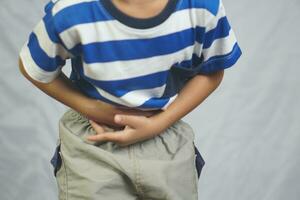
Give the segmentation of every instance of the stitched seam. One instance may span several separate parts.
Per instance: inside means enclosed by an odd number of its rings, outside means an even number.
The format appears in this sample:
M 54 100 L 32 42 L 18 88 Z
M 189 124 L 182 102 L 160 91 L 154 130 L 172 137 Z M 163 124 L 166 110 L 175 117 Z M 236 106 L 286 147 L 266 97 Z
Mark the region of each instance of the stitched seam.
M 131 149 L 132 153 L 133 157 L 132 155 L 134 167 L 135 177 L 135 182 L 134 180 L 136 187 L 136 188 L 141 198 L 143 199 L 143 191 L 141 189 L 140 180 L 139 167 L 137 163 L 137 160 L 134 154 L 133 146 L 131 145 L 128 147 Z
M 140 164 L 139 164 L 137 159 L 136 158 L 137 164 L 137 180 L 139 185 L 142 198 L 144 197 L 143 187 L 141 183 L 141 179 L 140 168 Z
M 128 147 L 128 151 L 130 159 L 133 160 L 133 170 L 135 173 L 136 166 L 134 162 L 135 162 L 135 159 L 133 158 L 132 151 L 132 147 L 130 144 Z M 135 186 L 138 191 L 138 185 L 137 185 L 135 180 L 134 179 L 133 183 Z

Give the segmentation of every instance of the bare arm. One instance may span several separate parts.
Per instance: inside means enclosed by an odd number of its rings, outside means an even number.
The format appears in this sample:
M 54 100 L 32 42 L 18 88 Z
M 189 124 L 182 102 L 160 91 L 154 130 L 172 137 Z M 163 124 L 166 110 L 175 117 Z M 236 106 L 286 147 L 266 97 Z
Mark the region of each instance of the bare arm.
M 203 75 L 201 74 L 197 75 L 190 80 L 189 80 L 187 84 L 182 88 L 177 97 L 168 107 L 165 111 L 152 117 L 159 120 L 155 120 L 163 123 L 159 123 L 166 128 L 168 127 L 178 120 L 182 118 L 200 104 L 218 87 L 222 80 L 224 73 L 224 69 L 217 72 L 209 75 Z
M 34 80 L 27 74 L 25 70 L 22 62 L 19 57 L 19 68 L 21 73 L 33 84 L 45 93 L 58 101 L 71 108 L 79 112 L 84 115 L 88 118 L 100 123 L 103 123 L 111 126 L 118 127 L 124 127 L 115 123 L 113 119 L 115 114 L 119 113 L 123 113 L 139 115 L 150 116 L 158 112 L 150 111 L 140 111 L 132 109 L 132 110 L 129 109 L 125 111 L 114 106 L 110 104 L 90 98 L 85 95 L 73 85 L 72 81 L 62 72 L 56 79 L 49 83 L 44 83 L 38 82 Z

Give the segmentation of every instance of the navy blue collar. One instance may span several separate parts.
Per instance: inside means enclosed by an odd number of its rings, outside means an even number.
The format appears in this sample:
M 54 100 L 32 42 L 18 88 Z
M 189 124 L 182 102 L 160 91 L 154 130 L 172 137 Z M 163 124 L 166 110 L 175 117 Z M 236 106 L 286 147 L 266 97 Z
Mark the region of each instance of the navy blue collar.
M 112 16 L 117 20 L 126 25 L 134 28 L 143 29 L 155 27 L 165 21 L 175 10 L 178 0 L 169 0 L 167 4 L 163 10 L 157 15 L 153 17 L 149 18 L 136 18 L 132 16 L 130 16 L 126 14 L 117 8 L 111 1 L 112 0 L 100 0 L 103 6 L 107 11 Z

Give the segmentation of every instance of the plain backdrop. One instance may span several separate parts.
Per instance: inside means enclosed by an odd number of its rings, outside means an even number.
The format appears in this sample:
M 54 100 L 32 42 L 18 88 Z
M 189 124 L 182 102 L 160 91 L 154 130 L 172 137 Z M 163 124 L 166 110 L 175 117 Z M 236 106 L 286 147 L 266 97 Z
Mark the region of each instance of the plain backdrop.
M 242 57 L 233 67 L 226 69 L 222 83 L 206 100 L 184 118 L 186 122 L 190 123 L 196 134 L 196 144 L 206 162 L 199 181 L 199 200 L 300 200 L 300 94 L 299 90 L 300 82 L 300 25 L 300 0 L 259 0 L 245 1 L 223 0 L 229 21 L 234 30 L 243 53 Z M 68 107 L 51 98 L 35 87 L 20 74 L 17 62 L 20 49 L 35 25 L 43 15 L 43 7 L 47 0 L 0 0 L 0 93 L 0 200 L 52 200 L 57 199 L 57 188 L 50 161 L 53 154 L 58 136 L 58 120 Z M 70 62 L 64 68 L 65 73 L 70 74 Z

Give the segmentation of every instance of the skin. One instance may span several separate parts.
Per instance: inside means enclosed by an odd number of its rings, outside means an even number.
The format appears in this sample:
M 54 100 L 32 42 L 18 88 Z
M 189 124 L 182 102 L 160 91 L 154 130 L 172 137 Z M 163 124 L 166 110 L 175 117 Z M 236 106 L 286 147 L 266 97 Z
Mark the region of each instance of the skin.
M 34 85 L 46 94 L 67 106 L 77 111 L 88 118 L 105 126 L 117 129 L 123 128 L 125 126 L 115 123 L 113 118 L 115 114 L 121 114 L 142 116 L 149 117 L 161 111 L 142 111 L 135 109 L 125 109 L 117 107 L 99 100 L 93 99 L 85 95 L 74 86 L 72 82 L 63 72 L 55 79 L 49 83 L 42 83 L 35 80 L 30 77 L 25 70 L 22 62 L 19 57 L 19 69 L 22 75 Z
M 82 92 L 78 90 L 63 72 L 54 80 L 47 84 L 35 81 L 28 75 L 24 69 L 23 64 L 19 58 L 19 68 L 21 73 L 34 85 L 48 95 L 60 102 L 86 116 L 90 121 L 91 126 L 94 128 L 97 134 L 92 136 L 87 137 L 88 140 L 97 142 L 100 141 L 111 141 L 121 146 L 125 146 L 154 137 L 162 132 L 190 112 L 205 100 L 220 84 L 223 78 L 224 70 L 220 70 L 215 73 L 204 75 L 200 74 L 195 76 L 188 81 L 178 94 L 177 98 L 170 104 L 166 110 L 148 111 L 143 111 L 135 109 L 126 109 L 117 107 L 98 100 L 87 97 Z M 146 18 L 155 16 L 163 9 L 168 0 L 112 0 L 116 7 L 126 14 L 130 15 L 137 18 Z

